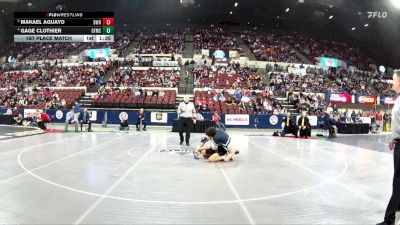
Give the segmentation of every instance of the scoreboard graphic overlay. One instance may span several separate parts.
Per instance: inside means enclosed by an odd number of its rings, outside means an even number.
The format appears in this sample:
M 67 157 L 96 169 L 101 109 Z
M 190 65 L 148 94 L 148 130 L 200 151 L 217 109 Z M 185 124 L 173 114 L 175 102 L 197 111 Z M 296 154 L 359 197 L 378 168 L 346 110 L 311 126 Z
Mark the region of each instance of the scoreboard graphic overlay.
M 14 42 L 114 42 L 114 12 L 14 12 Z

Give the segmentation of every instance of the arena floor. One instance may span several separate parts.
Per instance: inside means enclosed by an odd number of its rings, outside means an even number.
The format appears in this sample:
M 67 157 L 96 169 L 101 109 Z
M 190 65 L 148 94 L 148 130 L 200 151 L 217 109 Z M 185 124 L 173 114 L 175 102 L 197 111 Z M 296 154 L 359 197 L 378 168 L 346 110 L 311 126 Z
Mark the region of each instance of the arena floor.
M 56 133 L 39 135 L 0 141 L 0 224 L 374 224 L 381 221 L 391 192 L 392 156 L 387 149 L 388 137 L 384 135 L 358 135 L 342 137 L 333 142 L 326 140 L 305 140 L 267 136 L 257 131 L 231 131 L 234 145 L 240 148 L 240 153 L 234 161 L 213 164 L 202 160 L 194 160 L 190 147 L 178 146 L 178 135 L 162 129 L 150 130 L 146 132 L 130 132 Z M 195 134 L 192 138 L 193 147 L 199 141 L 201 134 Z

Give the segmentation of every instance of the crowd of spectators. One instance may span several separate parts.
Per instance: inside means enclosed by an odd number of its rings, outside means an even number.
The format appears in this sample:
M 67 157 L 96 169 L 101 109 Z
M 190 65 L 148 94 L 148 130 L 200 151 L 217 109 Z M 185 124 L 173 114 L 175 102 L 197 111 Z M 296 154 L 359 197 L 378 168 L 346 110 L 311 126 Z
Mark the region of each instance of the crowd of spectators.
M 194 76 L 194 87 L 199 88 L 205 88 L 203 87 L 220 89 L 221 88 L 229 88 L 248 87 L 252 89 L 263 89 L 264 84 L 261 78 L 257 72 L 257 69 L 253 68 L 240 67 L 234 64 L 227 67 L 219 66 L 214 66 L 200 65 L 194 68 L 193 72 Z
M 106 83 L 106 87 L 133 87 L 131 86 L 140 87 L 167 87 L 172 88 L 178 86 L 180 79 L 180 70 L 164 70 L 151 68 L 147 70 L 134 70 L 130 67 L 122 67 L 117 69 L 111 77 Z
M 36 44 L 36 46 L 35 50 L 31 52 L 28 56 L 25 57 L 24 61 L 32 61 L 49 60 L 64 59 L 68 58 L 70 54 L 76 50 L 81 44 L 82 43 L 45 43 L 41 44 Z
M 211 29 L 203 29 L 195 31 L 194 42 L 194 48 L 198 53 L 203 49 L 216 49 L 235 50 L 241 52 L 242 50 L 237 39 L 241 37 L 238 32 L 230 31 L 223 30 L 222 28 L 213 28 Z
M 65 108 L 81 97 L 85 92 L 81 90 L 59 90 L 53 91 L 45 87 L 84 87 L 91 88 L 101 76 L 102 78 L 111 65 L 109 63 L 101 65 L 83 65 L 69 66 L 55 65 L 49 70 L 42 70 L 42 69 L 27 71 L 22 71 L 0 72 L 0 107 L 36 108 L 56 109 Z
M 270 73 L 270 87 L 274 90 L 278 90 L 283 93 L 290 91 L 296 92 L 319 93 L 325 93 L 330 87 L 331 82 L 328 77 L 318 74 L 310 74 L 304 75 L 284 73 Z
M 166 92 L 164 89 L 143 89 L 140 87 L 136 88 L 132 88 L 114 87 L 115 88 L 109 87 L 102 87 L 93 97 L 93 99 L 105 98 L 109 96 L 111 96 L 115 94 L 126 94 L 124 93 L 131 94 L 136 98 L 146 98 L 147 96 L 154 97 L 164 97 Z
M 58 65 L 52 68 L 52 70 L 44 72 L 35 80 L 35 85 L 42 87 L 87 87 L 89 88 L 96 84 L 97 80 L 104 76 L 111 66 L 111 62 L 102 64 L 96 65 L 91 65 L 85 64 L 74 66 L 68 66 Z
M 333 81 L 332 87 L 337 87 L 337 89 L 332 89 L 331 92 L 355 94 L 366 95 L 374 95 L 391 96 L 395 96 L 395 92 L 391 90 L 392 84 L 388 83 L 386 79 L 382 79 L 384 75 L 378 73 L 372 74 L 367 72 L 357 71 L 358 72 L 352 71 L 339 70 L 328 75 L 329 79 Z
M 368 65 L 373 64 L 373 60 L 369 57 L 368 57 L 357 48 L 353 46 L 347 44 L 334 41 L 326 40 L 320 40 L 313 38 L 306 37 L 298 35 L 287 35 L 282 37 L 286 42 L 290 44 L 298 50 L 303 54 L 313 63 L 315 62 L 315 57 L 329 57 L 336 58 L 342 60 L 348 64 L 349 66 L 353 66 L 360 70 L 370 71 L 371 69 Z
M 226 114 L 224 113 L 237 114 L 273 114 L 277 115 L 286 113 L 286 111 L 279 102 L 275 100 L 275 97 L 272 92 L 263 90 L 252 90 L 245 88 L 238 88 L 233 90 L 221 89 L 223 90 L 210 89 L 206 91 L 196 91 L 194 97 L 194 101 L 197 112 L 201 113 L 216 112 Z
M 139 37 L 138 37 L 140 41 L 136 49 L 136 54 L 182 54 L 184 45 L 185 32 L 176 30 L 160 31 L 156 31 L 147 29 L 143 29 L 139 31 Z
M 161 88 L 153 89 L 147 89 L 139 87 L 135 88 L 124 88 L 116 87 L 112 88 L 103 86 L 93 97 L 93 106 L 98 107 L 104 107 L 108 108 L 112 107 L 127 108 L 154 108 L 171 109 L 175 108 L 176 96 L 176 90 L 165 90 Z
M 57 65 L 53 67 L 49 71 L 40 69 L 37 70 L 25 71 L 0 72 L 0 88 L 16 88 L 18 92 L 27 88 L 44 87 L 76 87 L 74 86 L 83 87 L 85 86 L 89 88 L 94 85 L 100 77 L 104 76 L 106 72 L 110 67 L 112 63 L 106 63 L 101 65 L 85 65 L 69 66 Z
M 136 55 L 132 58 L 120 60 L 117 63 L 119 67 L 153 67 L 153 63 L 154 61 L 163 62 L 178 62 L 177 66 L 179 66 L 179 64 L 181 60 L 180 58 L 176 58 L 174 54 L 173 53 L 170 57 L 162 56 L 164 57 L 148 56 L 143 56 L 139 54 L 137 55 Z
M 16 61 L 20 61 L 24 60 L 27 56 L 33 52 L 38 48 L 39 44 L 29 43 L 11 43 L 5 47 L 6 49 L 1 54 L 2 57 L 10 58 L 14 58 Z
M 41 89 L 31 88 L 33 89 L 28 89 L 18 92 L 14 89 L 11 89 L 0 91 L 0 107 L 11 108 L 21 108 L 60 109 L 65 109 L 69 107 L 72 103 L 80 98 L 84 94 L 84 90 L 62 90 L 64 89 L 56 90 L 50 90 L 49 88 Z
M 261 32 L 247 31 L 241 35 L 242 39 L 246 42 L 257 59 L 261 61 L 281 62 L 298 63 L 305 63 L 296 53 L 290 46 L 283 42 L 283 38 L 279 35 L 275 34 L 270 34 Z
M 311 71 L 307 70 L 307 74 L 303 75 L 281 72 L 270 72 L 270 87 L 274 90 L 278 90 L 283 93 L 290 91 L 295 92 L 318 93 L 348 93 L 354 95 L 369 95 L 394 96 L 395 94 L 391 89 L 391 84 L 385 79 L 383 74 L 349 70 L 344 70 L 340 69 L 335 71 L 323 72 L 316 70 Z
M 330 113 L 333 111 L 338 111 L 336 105 L 333 106 L 329 103 L 325 101 L 325 97 L 324 95 L 320 95 L 313 93 L 314 94 L 296 93 L 289 92 L 288 95 L 288 101 L 293 105 L 294 105 L 296 110 L 300 111 L 304 110 L 308 112 L 309 115 L 316 115 L 321 114 L 325 112 Z

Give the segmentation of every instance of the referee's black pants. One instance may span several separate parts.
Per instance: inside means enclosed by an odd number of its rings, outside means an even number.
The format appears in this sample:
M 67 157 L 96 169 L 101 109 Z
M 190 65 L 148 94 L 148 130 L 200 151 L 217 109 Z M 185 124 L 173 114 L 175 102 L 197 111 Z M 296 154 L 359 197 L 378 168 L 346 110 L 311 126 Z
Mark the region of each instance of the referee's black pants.
M 399 210 L 400 204 L 400 140 L 396 138 L 396 142 L 393 154 L 394 160 L 394 172 L 392 188 L 392 195 L 391 197 L 385 213 L 385 221 L 389 223 L 394 223 L 395 221 L 395 215 L 397 210 Z
M 193 125 L 193 121 L 192 118 L 180 117 L 179 120 L 179 129 L 180 141 L 183 142 L 184 140 L 183 132 L 185 131 L 186 133 L 186 137 L 185 139 L 187 144 L 189 144 L 190 134 L 190 129 L 191 129 Z

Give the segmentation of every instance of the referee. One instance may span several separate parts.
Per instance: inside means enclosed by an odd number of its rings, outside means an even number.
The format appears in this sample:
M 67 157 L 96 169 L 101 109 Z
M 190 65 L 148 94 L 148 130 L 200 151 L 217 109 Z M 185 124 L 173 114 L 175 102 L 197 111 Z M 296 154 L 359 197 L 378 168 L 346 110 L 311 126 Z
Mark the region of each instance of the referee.
M 190 136 L 190 130 L 193 125 L 193 118 L 195 111 L 195 109 L 194 104 L 189 101 L 189 97 L 185 95 L 184 100 L 184 102 L 181 102 L 178 107 L 177 111 L 179 115 L 179 125 L 180 145 L 182 145 L 184 141 L 184 139 L 183 132 L 186 131 L 186 138 L 185 138 L 187 147 L 188 146 L 190 146 L 189 142 Z
M 394 225 L 395 221 L 395 217 L 396 211 L 400 209 L 400 97 L 398 97 L 392 110 L 392 115 L 391 126 L 392 138 L 389 144 L 389 148 L 392 152 L 394 150 L 393 154 L 394 160 L 394 172 L 392 188 L 393 188 L 391 197 L 385 213 L 384 221 L 376 225 Z M 393 90 L 398 94 L 400 94 L 400 70 L 395 70 L 393 76 Z

